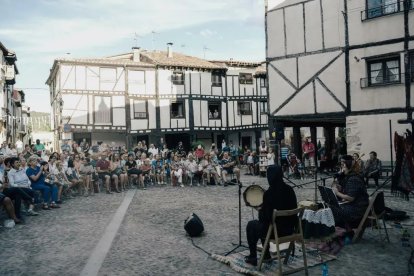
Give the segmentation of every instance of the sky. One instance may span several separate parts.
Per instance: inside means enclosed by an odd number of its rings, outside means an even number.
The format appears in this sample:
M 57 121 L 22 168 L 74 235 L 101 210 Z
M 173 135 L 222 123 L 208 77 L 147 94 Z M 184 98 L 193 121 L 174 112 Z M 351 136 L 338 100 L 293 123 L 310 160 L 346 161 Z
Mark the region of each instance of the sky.
M 101 57 L 130 52 L 134 45 L 150 50 L 165 50 L 168 42 L 174 43 L 173 50 L 185 54 L 213 60 L 232 58 L 236 60 L 261 61 L 265 59 L 264 0 L 89 0 L 0 0 L 2 10 L 0 18 L 0 40 L 5 47 L 16 52 L 19 73 L 15 87 L 23 89 L 26 96 L 26 104 L 34 111 L 50 112 L 49 95 L 48 87 L 45 83 L 54 60 L 58 58 L 80 58 Z M 269 0 L 269 8 L 279 3 L 284 0 Z

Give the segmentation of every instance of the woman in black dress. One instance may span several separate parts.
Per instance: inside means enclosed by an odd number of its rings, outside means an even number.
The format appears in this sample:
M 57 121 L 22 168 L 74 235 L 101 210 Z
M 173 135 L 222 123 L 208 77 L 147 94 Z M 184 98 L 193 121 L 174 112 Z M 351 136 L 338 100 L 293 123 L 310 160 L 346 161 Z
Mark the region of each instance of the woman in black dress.
M 369 203 L 369 198 L 363 179 L 355 170 L 355 162 L 352 156 L 348 155 L 343 155 L 341 158 L 341 168 L 342 174 L 339 178 L 339 182 L 335 181 L 333 185 L 333 190 L 339 200 L 343 202 L 339 207 L 335 206 L 331 206 L 335 221 L 336 226 L 347 228 L 352 228 L 357 227 L 363 216 Z

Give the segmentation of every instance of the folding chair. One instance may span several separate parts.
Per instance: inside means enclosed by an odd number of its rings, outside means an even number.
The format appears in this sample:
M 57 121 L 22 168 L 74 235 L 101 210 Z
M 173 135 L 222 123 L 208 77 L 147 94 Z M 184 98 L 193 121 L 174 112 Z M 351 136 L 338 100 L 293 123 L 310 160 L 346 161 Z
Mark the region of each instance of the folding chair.
M 258 268 L 260 272 L 262 266 L 266 250 L 268 249 L 270 241 L 276 244 L 277 257 L 278 263 L 278 269 L 279 275 L 283 275 L 280 245 L 281 244 L 289 242 L 289 248 L 285 255 L 285 259 L 284 263 L 286 264 L 288 260 L 291 251 L 294 252 L 295 246 L 295 242 L 300 242 L 302 246 L 303 261 L 304 265 L 303 267 L 289 270 L 284 272 L 291 273 L 305 269 L 305 275 L 308 275 L 306 252 L 302 229 L 301 219 L 304 208 L 298 208 L 291 210 L 283 210 L 279 211 L 275 210 L 273 211 L 272 222 L 269 226 L 261 257 L 259 261 Z M 297 216 L 297 224 L 294 233 L 288 236 L 279 237 L 277 233 L 277 229 L 276 222 L 277 217 L 285 217 L 288 216 Z M 272 233 L 275 238 L 271 239 Z
M 379 221 L 380 219 L 382 220 L 384 229 L 386 236 L 387 241 L 390 242 L 387 229 L 385 223 L 384 214 L 385 216 L 385 211 L 384 192 L 377 192 L 369 199 L 369 204 L 363 217 L 357 228 L 354 233 L 353 242 L 359 241 L 362 237 L 366 227 L 369 219 L 372 227 L 374 225 L 373 223 L 375 220 L 375 226 L 379 231 L 381 240 L 382 238 L 381 229 Z

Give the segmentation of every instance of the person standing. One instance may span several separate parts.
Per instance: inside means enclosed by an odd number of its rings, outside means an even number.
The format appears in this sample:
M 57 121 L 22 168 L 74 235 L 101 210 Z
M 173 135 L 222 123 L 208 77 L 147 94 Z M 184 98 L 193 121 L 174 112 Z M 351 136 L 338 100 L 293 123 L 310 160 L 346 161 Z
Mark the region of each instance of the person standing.
M 18 139 L 15 144 L 16 149 L 18 154 L 22 153 L 23 149 L 23 142 L 19 139 Z
M 45 148 L 44 144 L 40 143 L 40 141 L 38 138 L 36 141 L 36 144 L 34 145 L 36 153 L 38 156 L 42 156 L 42 154 L 45 150 Z
M 310 140 L 310 136 L 307 136 L 302 146 L 303 155 L 303 159 L 305 166 L 305 168 L 314 167 L 315 167 L 315 146 Z

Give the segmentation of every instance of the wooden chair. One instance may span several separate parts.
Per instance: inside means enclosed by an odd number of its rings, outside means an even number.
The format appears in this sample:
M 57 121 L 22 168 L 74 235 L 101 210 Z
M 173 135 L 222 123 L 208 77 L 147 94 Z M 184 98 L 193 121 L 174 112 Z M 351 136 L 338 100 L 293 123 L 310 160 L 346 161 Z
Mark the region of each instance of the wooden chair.
M 307 261 L 306 254 L 306 250 L 303 235 L 301 220 L 301 216 L 303 212 L 303 208 L 298 208 L 291 210 L 283 210 L 279 211 L 275 210 L 273 211 L 272 222 L 269 227 L 260 260 L 258 266 L 259 272 L 262 266 L 265 254 L 264 254 L 269 247 L 270 241 L 276 244 L 276 248 L 278 264 L 278 269 L 279 275 L 283 275 L 281 255 L 280 244 L 287 243 L 289 242 L 289 249 L 285 257 L 285 264 L 287 263 L 290 253 L 295 247 L 295 242 L 300 242 L 302 246 L 303 260 L 304 265 L 303 268 L 293 269 L 285 272 L 291 273 L 305 269 L 305 275 L 308 275 Z M 278 237 L 277 230 L 277 226 L 275 222 L 278 217 L 285 217 L 287 216 L 297 216 L 297 225 L 295 230 L 292 234 L 288 236 Z M 275 238 L 271 239 L 272 233 Z
M 381 239 L 382 239 L 381 229 L 379 221 L 380 219 L 382 220 L 384 229 L 386 236 L 387 241 L 390 242 L 387 229 L 385 223 L 384 214 L 385 216 L 385 211 L 384 192 L 377 192 L 369 199 L 369 204 L 362 219 L 354 233 L 353 242 L 359 241 L 362 237 L 366 227 L 367 227 L 368 221 L 371 221 L 371 227 L 375 221 L 375 226 L 379 231 Z

